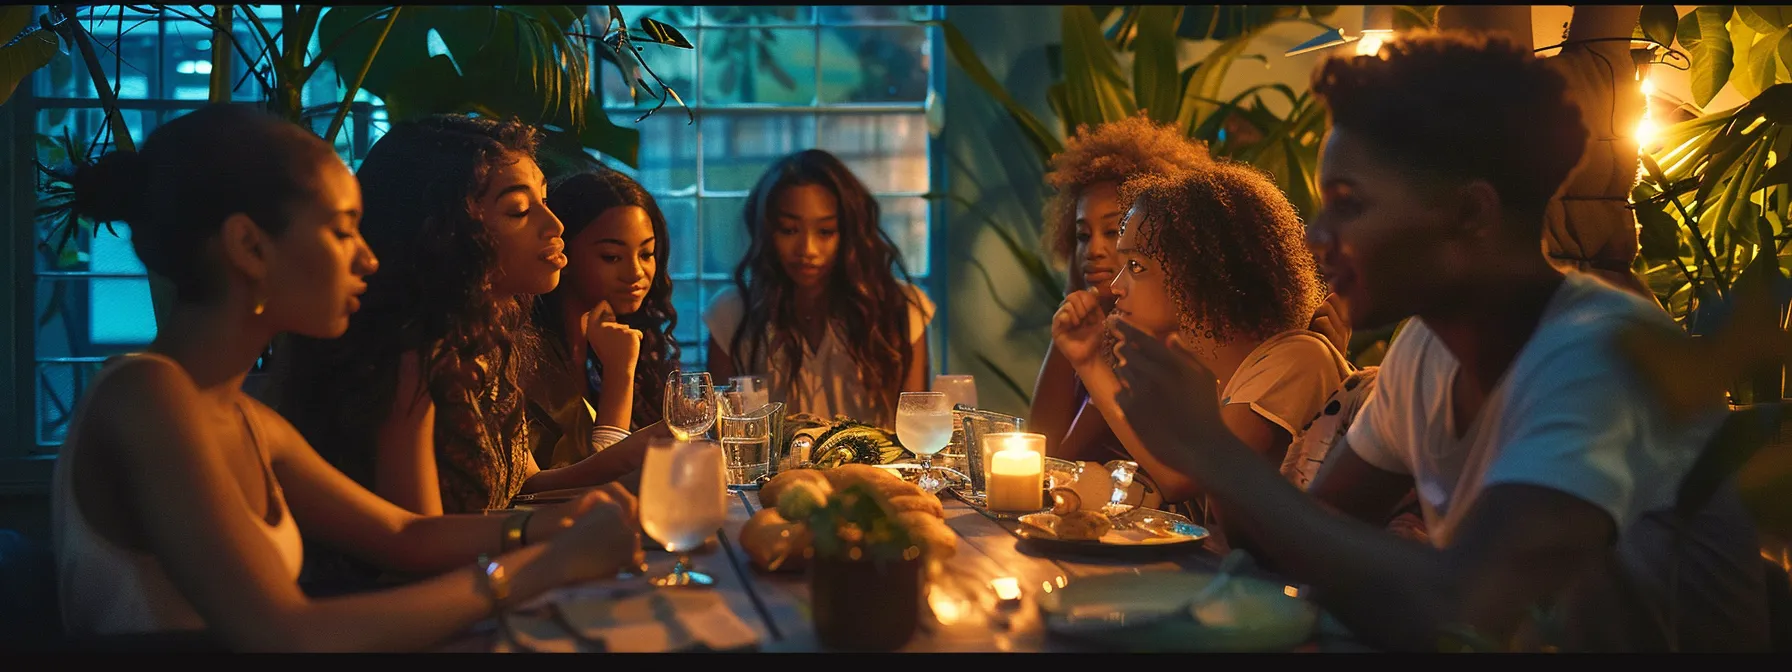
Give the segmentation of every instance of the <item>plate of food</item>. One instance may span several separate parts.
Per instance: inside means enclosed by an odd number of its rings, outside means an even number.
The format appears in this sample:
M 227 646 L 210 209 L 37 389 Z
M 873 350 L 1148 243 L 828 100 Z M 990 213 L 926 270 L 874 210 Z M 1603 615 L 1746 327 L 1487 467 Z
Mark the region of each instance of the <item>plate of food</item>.
M 1208 530 L 1177 514 L 1147 508 L 1133 509 L 1120 517 L 1120 524 L 1101 511 L 1080 510 L 1064 513 L 1042 512 L 1019 516 L 1017 534 L 1025 540 L 1039 546 L 1053 549 L 1090 552 L 1158 549 L 1195 545 L 1210 535 Z

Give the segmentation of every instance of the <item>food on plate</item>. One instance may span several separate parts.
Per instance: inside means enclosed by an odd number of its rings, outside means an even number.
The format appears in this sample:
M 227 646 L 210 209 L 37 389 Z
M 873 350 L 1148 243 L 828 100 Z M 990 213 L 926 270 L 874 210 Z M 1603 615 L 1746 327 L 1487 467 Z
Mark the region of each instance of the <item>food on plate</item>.
M 786 520 L 799 521 L 807 520 L 814 511 L 826 505 L 832 492 L 826 484 L 817 484 L 813 482 L 802 481 L 785 488 L 776 501 L 776 509 Z
M 894 515 L 909 512 L 921 512 L 926 513 L 936 518 L 943 518 L 943 506 L 938 498 L 917 488 L 914 494 L 904 494 L 883 499 L 879 501 L 887 513 Z
M 863 484 L 875 487 L 879 483 L 891 482 L 905 483 L 900 477 L 888 470 L 864 464 L 843 464 L 820 472 L 836 491 L 855 484 Z
M 742 527 L 738 535 L 740 546 L 745 550 L 754 566 L 763 571 L 796 571 L 804 568 L 811 543 L 810 534 L 805 524 L 787 521 L 774 509 L 762 509 L 753 515 Z
M 1082 541 L 1098 540 L 1112 530 L 1112 521 L 1104 514 L 1097 511 L 1077 510 L 1060 516 L 1054 527 L 1054 532 L 1060 539 Z

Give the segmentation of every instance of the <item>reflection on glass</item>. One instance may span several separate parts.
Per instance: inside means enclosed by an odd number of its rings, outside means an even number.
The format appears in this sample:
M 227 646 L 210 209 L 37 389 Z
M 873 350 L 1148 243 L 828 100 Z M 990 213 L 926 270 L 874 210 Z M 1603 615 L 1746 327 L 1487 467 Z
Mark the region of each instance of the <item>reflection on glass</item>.
M 751 104 L 812 105 L 815 99 L 816 31 L 812 28 L 704 28 L 699 30 L 699 49 L 703 62 L 702 103 L 710 105 Z
M 911 113 L 843 113 L 821 115 L 819 122 L 817 145 L 839 156 L 874 193 L 904 192 L 927 193 L 930 181 L 927 148 L 928 132 L 924 113 L 918 110 Z
M 809 23 L 813 21 L 812 7 L 808 6 L 706 6 L 702 8 L 702 20 L 704 25 L 743 25 L 798 24 Z
M 730 113 L 708 112 L 699 121 L 703 131 L 704 173 L 704 190 L 710 192 L 744 192 L 752 189 L 765 169 L 775 160 L 791 153 L 816 146 L 816 120 L 813 114 L 797 114 L 738 112 Z
M 640 481 L 639 508 L 642 531 L 679 557 L 671 574 L 650 579 L 653 585 L 664 587 L 713 585 L 713 577 L 693 570 L 689 554 L 700 547 L 727 520 L 727 491 L 723 482 L 724 463 L 722 447 L 711 441 L 669 441 L 661 439 L 651 443 L 644 458 Z
M 928 201 L 921 197 L 878 197 L 881 214 L 881 227 L 897 246 L 902 255 L 902 263 L 909 273 L 918 277 L 929 275 L 930 271 Z
M 846 103 L 920 102 L 925 99 L 928 87 L 927 30 L 919 26 L 868 28 L 825 28 L 820 31 L 824 54 L 822 80 L 819 99 L 822 104 Z

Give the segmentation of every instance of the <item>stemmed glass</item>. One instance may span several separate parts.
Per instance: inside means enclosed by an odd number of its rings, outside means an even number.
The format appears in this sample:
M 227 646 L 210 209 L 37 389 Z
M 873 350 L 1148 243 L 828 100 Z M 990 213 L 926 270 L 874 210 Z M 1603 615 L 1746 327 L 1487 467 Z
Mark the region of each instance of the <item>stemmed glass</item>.
M 670 574 L 649 579 L 653 585 L 663 587 L 686 586 L 711 586 L 714 581 L 711 576 L 694 570 L 688 553 L 698 548 L 727 520 L 727 509 L 723 452 L 717 442 L 656 439 L 646 451 L 640 480 L 638 501 L 642 530 L 679 558 Z
M 708 372 L 687 373 L 675 370 L 669 375 L 664 396 L 664 416 L 668 427 L 676 438 L 686 440 L 703 436 L 715 425 L 719 411 L 715 390 Z
M 939 392 L 902 392 L 900 396 L 897 410 L 896 429 L 903 446 L 921 458 L 922 474 L 916 485 L 932 494 L 945 486 L 945 481 L 938 476 L 932 465 L 932 456 L 944 448 L 951 440 L 953 413 L 946 394 Z

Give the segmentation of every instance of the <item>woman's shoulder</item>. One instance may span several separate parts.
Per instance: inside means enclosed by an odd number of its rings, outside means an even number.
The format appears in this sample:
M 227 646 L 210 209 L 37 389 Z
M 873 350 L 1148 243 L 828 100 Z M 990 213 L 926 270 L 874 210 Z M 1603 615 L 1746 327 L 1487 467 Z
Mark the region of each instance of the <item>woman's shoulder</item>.
M 930 320 L 936 311 L 936 305 L 930 298 L 922 287 L 913 283 L 904 282 L 900 285 L 913 304 L 920 312 L 924 318 Z

